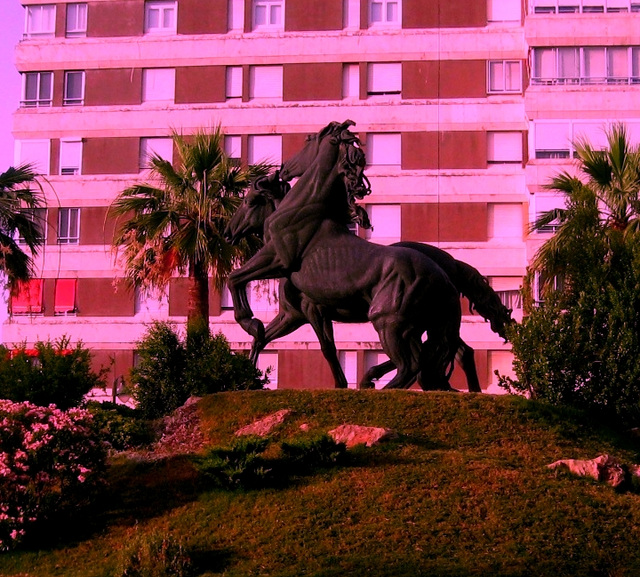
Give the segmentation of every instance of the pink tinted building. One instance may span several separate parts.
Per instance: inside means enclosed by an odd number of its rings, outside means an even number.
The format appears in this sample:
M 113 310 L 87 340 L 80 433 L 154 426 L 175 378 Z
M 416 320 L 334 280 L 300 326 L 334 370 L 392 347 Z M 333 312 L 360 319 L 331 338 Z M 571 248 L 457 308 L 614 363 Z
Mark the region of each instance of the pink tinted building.
M 640 141 L 640 2 L 626 0 L 324 0 L 94 0 L 86 2 L 20 0 L 25 7 L 25 35 L 16 50 L 17 66 L 23 77 L 23 100 L 13 119 L 17 162 L 34 161 L 47 179 L 46 243 L 30 293 L 14 299 L 13 314 L 3 328 L 6 343 L 67 335 L 82 340 L 93 350 L 97 365 L 114 358 L 111 378 L 126 375 L 134 360 L 135 344 L 151 319 L 186 320 L 186 280 L 175 277 L 163 297 L 132 293 L 113 280 L 120 273 L 110 246 L 115 223 L 106 216 L 110 202 L 130 183 L 147 178 L 146 161 L 150 150 L 171 158 L 170 128 L 186 131 L 222 123 L 228 152 L 248 163 L 268 159 L 277 165 L 299 148 L 305 136 L 334 120 L 354 119 L 366 150 L 373 193 L 365 201 L 375 228 L 367 237 L 382 244 L 406 240 L 433 243 L 481 270 L 518 318 L 522 311 L 518 288 L 534 249 L 554 231 L 529 235 L 527 226 L 539 212 L 562 205 L 562 200 L 542 188 L 552 174 L 571 165 L 571 140 L 581 135 L 601 144 L 607 122 L 626 121 L 634 138 Z M 261 358 L 262 367 L 273 366 L 272 387 L 332 386 L 332 379 L 309 326 L 272 344 Z M 463 338 L 474 347 L 482 386 L 495 391 L 495 371 L 511 372 L 510 350 L 464 302 Z M 354 386 L 367 367 L 383 358 L 375 332 L 367 325 L 337 325 L 336 340 L 349 382 Z M 249 348 L 249 337 L 235 324 L 227 293 L 211 295 L 211 328 L 223 331 L 237 350 Z M 254 309 L 263 320 L 273 318 L 278 306 L 260 289 L 251 292 Z M 453 382 L 465 385 L 457 368 Z

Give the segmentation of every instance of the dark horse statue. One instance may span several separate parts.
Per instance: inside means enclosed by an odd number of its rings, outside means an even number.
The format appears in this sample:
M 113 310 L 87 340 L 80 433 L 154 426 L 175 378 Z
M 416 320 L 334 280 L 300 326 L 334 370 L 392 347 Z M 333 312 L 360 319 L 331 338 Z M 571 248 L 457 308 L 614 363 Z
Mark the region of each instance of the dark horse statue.
M 454 258 L 448 253 L 434 246 L 413 242 L 401 242 L 391 245 L 417 250 L 432 260 L 442 268 L 459 292 L 469 300 L 471 310 L 477 310 L 491 325 L 492 330 L 506 339 L 505 326 L 512 322 L 509 309 L 505 307 L 484 276 L 475 268 Z M 263 236 L 264 222 L 274 211 L 288 190 L 286 183 L 279 181 L 279 172 L 256 181 L 228 226 L 229 235 L 237 239 L 250 235 Z M 269 342 L 289 334 L 310 321 L 302 310 L 313 316 L 323 313 L 312 310 L 313 303 L 303 302 L 305 298 L 290 281 L 282 278 L 279 289 L 279 313 L 267 326 L 263 340 L 254 339 L 250 356 L 254 363 Z M 332 331 L 318 335 L 323 353 L 331 368 L 338 388 L 346 386 L 346 379 L 339 362 Z M 465 373 L 469 392 L 481 392 L 472 348 L 462 340 L 456 358 Z M 360 315 L 361 310 L 344 311 L 328 310 L 321 311 L 335 321 L 350 323 L 367 322 L 366 315 Z M 372 380 L 378 379 L 396 367 L 390 361 L 369 369 L 361 384 L 372 386 Z M 297 172 L 293 174 L 287 163 L 283 168 L 290 177 L 300 176 Z
M 341 123 L 331 123 L 316 135 L 310 137 L 301 152 L 288 162 L 292 166 L 303 165 L 308 167 L 271 215 L 264 221 L 264 245 L 257 254 L 229 276 L 229 285 L 237 322 L 258 341 L 264 341 L 265 335 L 263 323 L 254 317 L 247 299 L 246 286 L 250 281 L 271 278 L 286 278 L 301 296 L 300 309 L 317 334 L 332 334 L 332 317 L 324 311 L 337 311 L 341 315 L 366 319 L 372 323 L 379 336 L 382 348 L 398 371 L 387 388 L 408 388 L 417 377 L 423 388 L 447 388 L 451 367 L 460 343 L 459 331 L 461 319 L 459 292 L 436 263 L 417 251 L 401 247 L 386 247 L 367 242 L 351 233 L 347 225 L 359 214 L 352 201 L 367 192 L 363 177 L 364 157 L 357 138 L 349 129 L 353 122 Z M 233 239 L 233 231 L 231 226 L 228 235 Z

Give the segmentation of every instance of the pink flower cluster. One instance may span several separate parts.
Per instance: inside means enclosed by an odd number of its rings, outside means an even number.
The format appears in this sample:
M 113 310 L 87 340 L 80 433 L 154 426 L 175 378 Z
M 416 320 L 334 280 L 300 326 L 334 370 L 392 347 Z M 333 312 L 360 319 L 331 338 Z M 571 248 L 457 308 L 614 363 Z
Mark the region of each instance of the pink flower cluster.
M 105 449 L 92 426 L 92 414 L 82 409 L 59 410 L 53 405 L 42 407 L 27 402 L 17 403 L 0 399 L 0 551 L 11 549 L 24 537 L 31 525 L 67 508 L 80 505 L 102 480 L 105 463 Z

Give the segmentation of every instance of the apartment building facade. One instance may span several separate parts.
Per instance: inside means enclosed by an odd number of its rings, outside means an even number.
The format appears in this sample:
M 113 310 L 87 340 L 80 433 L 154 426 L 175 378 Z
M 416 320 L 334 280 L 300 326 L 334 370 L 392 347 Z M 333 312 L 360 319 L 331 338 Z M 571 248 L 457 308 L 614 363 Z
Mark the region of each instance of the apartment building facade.
M 129 291 L 117 279 L 121 271 L 110 246 L 115 223 L 108 215 L 109 204 L 127 185 L 147 178 L 146 161 L 151 150 L 172 159 L 171 129 L 188 132 L 222 123 L 227 152 L 247 163 L 268 160 L 276 165 L 298 150 L 306 136 L 334 120 L 353 119 L 365 148 L 373 193 L 365 200 L 374 229 L 366 234 L 372 242 L 418 241 L 435 244 L 479 269 L 520 318 L 519 288 L 527 265 L 540 243 L 554 231 L 529 234 L 528 225 L 538 213 L 563 204 L 561 198 L 542 188 L 554 172 L 572 168 L 571 140 L 583 135 L 600 144 L 607 122 L 626 121 L 634 138 L 640 141 L 640 4 L 632 0 L 329 0 L 97 0 L 86 2 L 20 0 L 25 7 L 25 36 L 16 49 L 16 64 L 23 77 L 23 100 L 15 114 L 16 162 L 33 161 L 46 178 L 46 247 L 37 260 L 38 275 L 21 294 L 11 298 L 11 315 L 3 329 L 6 344 L 69 335 L 91 347 L 97 364 L 109 363 L 114 380 L 134 364 L 135 344 L 153 319 L 186 320 L 186 280 L 176 276 L 162 297 Z M 262 367 L 272 366 L 273 387 L 332 387 L 332 378 L 309 326 L 271 344 L 260 360 Z M 511 354 L 506 344 L 463 301 L 462 337 L 474 348 L 482 387 L 495 391 L 496 371 L 511 372 Z M 350 386 L 372 365 L 384 358 L 375 333 L 369 325 L 335 325 L 336 342 Z M 227 292 L 211 294 L 211 330 L 222 330 L 236 350 L 248 349 L 251 340 L 234 321 Z M 251 298 L 256 315 L 268 322 L 277 312 L 272 286 L 252 289 Z M 465 386 L 457 368 L 453 383 Z

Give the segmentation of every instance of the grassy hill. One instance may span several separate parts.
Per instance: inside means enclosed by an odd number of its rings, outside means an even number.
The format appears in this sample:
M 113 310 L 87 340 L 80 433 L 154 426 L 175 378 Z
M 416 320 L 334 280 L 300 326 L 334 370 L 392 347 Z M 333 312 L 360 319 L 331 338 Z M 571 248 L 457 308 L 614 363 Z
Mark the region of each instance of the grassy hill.
M 56 527 L 46 548 L 0 555 L 0 575 L 99 577 L 113 576 L 122 550 L 135 536 L 157 532 L 173 535 L 185 543 L 200 568 L 199 575 L 250 576 L 414 576 L 640 575 L 640 494 L 618 492 L 594 481 L 548 470 L 545 465 L 562 458 L 592 458 L 606 452 L 628 463 L 640 463 L 638 441 L 622 438 L 578 413 L 557 410 L 519 398 L 439 393 L 355 391 L 264 391 L 213 395 L 200 401 L 202 429 L 213 445 L 227 445 L 238 428 L 284 407 L 294 411 L 273 436 L 276 441 L 300 437 L 302 423 L 314 431 L 325 431 L 344 423 L 386 427 L 398 432 L 395 439 L 377 447 L 353 449 L 345 465 L 291 478 L 283 487 L 232 491 L 204 487 L 189 458 L 179 455 L 152 462 L 122 457 L 115 458 L 109 470 L 110 485 L 93 516 L 72 527 Z

